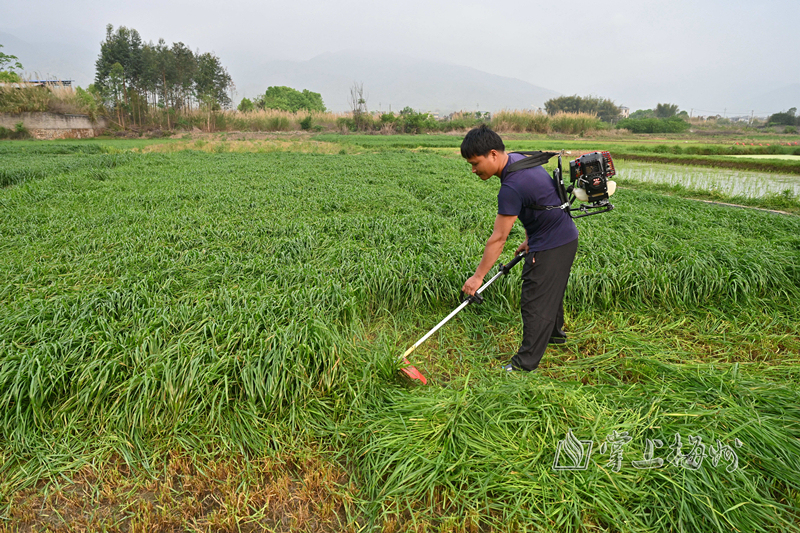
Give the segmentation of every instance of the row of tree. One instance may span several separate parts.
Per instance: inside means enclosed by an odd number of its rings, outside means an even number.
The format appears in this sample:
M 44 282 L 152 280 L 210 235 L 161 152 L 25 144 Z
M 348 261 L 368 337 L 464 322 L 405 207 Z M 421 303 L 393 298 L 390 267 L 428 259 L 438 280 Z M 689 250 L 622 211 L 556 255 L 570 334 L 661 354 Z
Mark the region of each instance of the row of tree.
M 171 127 L 171 115 L 201 108 L 212 110 L 230 107 L 234 86 L 230 76 L 218 57 L 213 53 L 194 52 L 182 42 L 174 43 L 169 47 L 162 38 L 156 44 L 144 42 L 137 30 L 120 26 L 116 30 L 109 24 L 106 28 L 106 39 L 101 45 L 100 54 L 96 62 L 95 91 L 108 109 L 113 111 L 122 127 L 129 123 L 144 124 L 152 114 L 166 110 L 167 128 Z

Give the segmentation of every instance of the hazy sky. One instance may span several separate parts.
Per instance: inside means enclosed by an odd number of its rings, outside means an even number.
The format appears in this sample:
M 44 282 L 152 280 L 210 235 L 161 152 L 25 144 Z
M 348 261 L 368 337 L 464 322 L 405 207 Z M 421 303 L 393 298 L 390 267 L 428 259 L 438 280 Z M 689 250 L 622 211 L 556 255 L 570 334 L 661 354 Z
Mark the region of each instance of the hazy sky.
M 325 52 L 352 49 L 392 52 L 468 66 L 499 75 L 515 77 L 560 93 L 603 96 L 634 109 L 652 107 L 658 102 L 672 102 L 703 115 L 713 112 L 749 113 L 751 109 L 736 109 L 746 98 L 800 82 L 800 37 L 800 0 L 732 0 L 608 1 L 570 0 L 554 2 L 503 0 L 487 1 L 413 0 L 396 1 L 356 0 L 325 1 L 317 0 L 272 1 L 146 0 L 121 2 L 108 0 L 0 0 L 0 30 L 26 39 L 35 34 L 49 40 L 68 40 L 98 51 L 108 23 L 136 28 L 146 42 L 163 38 L 169 43 L 182 41 L 194 49 L 217 52 L 224 64 L 237 64 L 231 73 L 235 82 L 243 65 L 276 59 L 305 60 Z

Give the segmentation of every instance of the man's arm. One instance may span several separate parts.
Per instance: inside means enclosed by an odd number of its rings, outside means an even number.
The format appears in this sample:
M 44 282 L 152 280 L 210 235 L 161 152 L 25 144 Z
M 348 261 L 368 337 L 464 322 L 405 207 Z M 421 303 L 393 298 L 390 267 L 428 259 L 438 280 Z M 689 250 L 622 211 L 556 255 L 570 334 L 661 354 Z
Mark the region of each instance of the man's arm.
M 504 245 L 516 219 L 518 216 L 501 215 L 497 214 L 492 234 L 486 243 L 483 256 L 473 276 L 468 279 L 462 288 L 463 292 L 472 296 L 481 286 L 486 275 L 502 253 Z

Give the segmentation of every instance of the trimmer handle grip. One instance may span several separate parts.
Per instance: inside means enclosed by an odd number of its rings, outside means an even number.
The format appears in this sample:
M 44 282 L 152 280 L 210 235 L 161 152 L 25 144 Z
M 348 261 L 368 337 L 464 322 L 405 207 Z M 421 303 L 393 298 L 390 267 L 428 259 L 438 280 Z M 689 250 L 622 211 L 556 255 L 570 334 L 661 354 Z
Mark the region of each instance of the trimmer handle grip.
M 471 304 L 475 303 L 480 304 L 484 303 L 484 298 L 478 293 L 472 296 L 468 295 L 462 291 L 461 294 L 461 299 L 462 303 L 467 301 Z
M 513 267 L 523 259 L 526 254 L 524 252 L 515 256 L 509 263 L 504 265 L 500 264 L 500 271 L 505 275 L 507 275 Z

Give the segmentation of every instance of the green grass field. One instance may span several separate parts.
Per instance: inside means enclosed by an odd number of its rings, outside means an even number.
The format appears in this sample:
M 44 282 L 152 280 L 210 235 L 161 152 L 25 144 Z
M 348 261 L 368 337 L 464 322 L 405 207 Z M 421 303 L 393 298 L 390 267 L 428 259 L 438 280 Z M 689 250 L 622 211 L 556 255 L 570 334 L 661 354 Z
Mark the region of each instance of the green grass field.
M 580 246 L 566 296 L 567 345 L 549 348 L 536 374 L 508 376 L 499 371 L 520 342 L 519 269 L 487 290 L 483 306 L 470 306 L 413 354 L 412 361 L 429 379 L 428 387 L 409 382 L 398 370 L 397 357 L 458 304 L 460 286 L 474 270 L 495 217 L 497 179 L 484 183 L 470 174 L 451 136 L 322 136 L 271 152 L 237 153 L 234 140 L 219 148 L 141 153 L 151 142 L 0 143 L 0 403 L 0 528 L 19 530 L 151 531 L 156 530 L 251 531 L 800 531 L 800 305 L 800 217 L 695 202 L 688 191 L 640 184 L 617 191 L 612 212 L 579 220 Z M 507 142 L 511 149 L 611 149 L 600 141 L 517 140 Z M 516 226 L 502 261 L 525 233 Z M 321 154 L 314 142 L 332 144 L 341 149 Z

